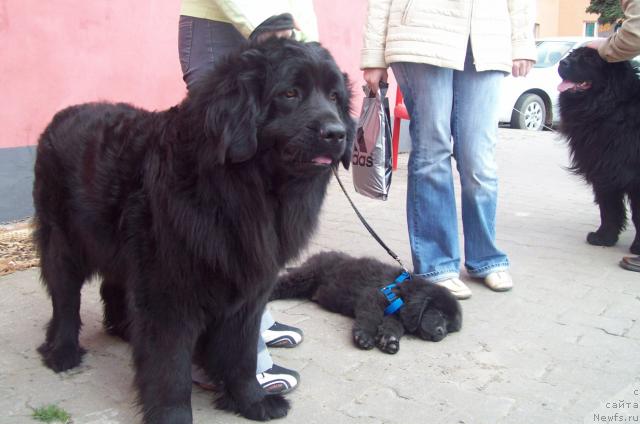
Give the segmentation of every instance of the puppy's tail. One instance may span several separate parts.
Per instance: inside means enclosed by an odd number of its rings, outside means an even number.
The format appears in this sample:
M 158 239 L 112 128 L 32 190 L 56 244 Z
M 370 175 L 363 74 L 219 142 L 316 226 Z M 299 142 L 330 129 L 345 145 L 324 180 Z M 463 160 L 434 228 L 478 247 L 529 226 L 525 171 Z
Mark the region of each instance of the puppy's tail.
M 318 280 L 316 273 L 311 269 L 304 267 L 292 269 L 279 277 L 275 287 L 271 293 L 270 300 L 280 299 L 301 298 L 305 298 L 310 299 L 317 288 Z

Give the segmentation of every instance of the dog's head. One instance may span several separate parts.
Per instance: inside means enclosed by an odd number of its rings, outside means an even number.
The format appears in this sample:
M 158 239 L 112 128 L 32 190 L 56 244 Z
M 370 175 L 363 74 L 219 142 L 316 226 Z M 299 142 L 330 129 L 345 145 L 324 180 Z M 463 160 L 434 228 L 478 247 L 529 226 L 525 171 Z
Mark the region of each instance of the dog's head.
M 623 80 L 628 77 L 635 78 L 635 73 L 629 62 L 609 63 L 602 59 L 596 49 L 585 47 L 581 47 L 574 50 L 559 63 L 558 72 L 563 81 L 558 87 L 561 99 L 568 96 L 579 97 L 585 94 L 592 96 L 598 96 L 605 90 L 615 90 L 619 86 L 623 91 L 625 84 Z
M 350 88 L 346 74 L 342 73 L 329 53 L 317 43 L 302 43 L 288 39 L 274 39 L 262 43 L 249 45 L 225 59 L 191 91 L 187 102 L 202 105 L 204 128 L 208 151 L 214 163 L 244 162 L 260 154 L 275 155 L 291 170 L 326 169 L 341 162 L 348 168 L 356 125 L 350 115 Z
M 405 304 L 399 311 L 399 315 L 407 332 L 426 340 L 437 342 L 446 337 L 449 333 L 459 331 L 462 324 L 462 311 L 458 300 L 444 287 L 428 282 L 420 277 L 414 276 L 412 280 L 399 286 L 400 294 Z

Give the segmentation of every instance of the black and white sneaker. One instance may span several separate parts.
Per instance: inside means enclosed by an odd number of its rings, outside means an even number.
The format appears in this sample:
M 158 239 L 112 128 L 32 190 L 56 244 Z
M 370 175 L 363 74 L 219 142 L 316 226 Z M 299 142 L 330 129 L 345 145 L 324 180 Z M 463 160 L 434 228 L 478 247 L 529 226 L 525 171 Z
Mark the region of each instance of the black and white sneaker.
M 295 371 L 274 364 L 271 368 L 262 373 L 257 374 L 258 383 L 262 386 L 264 390 L 270 394 L 282 394 L 289 393 L 297 387 L 301 376 Z
M 283 324 L 276 321 L 271 327 L 263 332 L 262 335 L 265 342 L 268 347 L 281 347 L 290 348 L 299 345 L 303 339 L 303 333 L 301 329 Z
M 274 364 L 270 369 L 256 375 L 257 381 L 268 394 L 284 394 L 290 392 L 297 387 L 301 376 L 295 371 Z M 214 382 L 209 379 L 204 370 L 194 365 L 192 367 L 192 382 L 203 390 L 220 392 L 223 388 L 222 382 Z

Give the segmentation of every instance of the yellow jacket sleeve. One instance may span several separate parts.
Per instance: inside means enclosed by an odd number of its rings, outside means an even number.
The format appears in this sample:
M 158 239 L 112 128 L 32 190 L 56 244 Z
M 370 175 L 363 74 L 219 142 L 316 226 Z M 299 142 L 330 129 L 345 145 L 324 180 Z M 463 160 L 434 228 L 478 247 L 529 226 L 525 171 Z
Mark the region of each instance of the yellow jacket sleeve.
M 230 23 L 246 38 L 263 22 L 270 17 L 289 12 L 301 29 L 298 38 L 304 41 L 318 41 L 317 23 L 312 0 L 182 0 L 181 9 L 181 14 L 189 16 Z

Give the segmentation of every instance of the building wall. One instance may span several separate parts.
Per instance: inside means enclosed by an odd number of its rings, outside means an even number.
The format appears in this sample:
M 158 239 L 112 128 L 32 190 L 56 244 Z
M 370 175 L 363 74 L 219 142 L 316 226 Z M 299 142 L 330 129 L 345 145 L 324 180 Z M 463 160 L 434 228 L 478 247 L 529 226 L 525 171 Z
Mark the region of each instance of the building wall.
M 2 54 L 0 58 L 0 95 L 5 101 L 0 114 L 0 148 L 34 145 L 37 137 L 55 111 L 72 104 L 100 99 L 130 102 L 145 108 L 161 109 L 177 103 L 185 93 L 177 53 L 177 37 L 179 0 L 138 0 L 134 2 L 128 0 L 92 1 L 62 0 L 47 2 L 36 0 L 0 0 L 0 36 L 2 40 Z M 341 66 L 356 80 L 361 79 L 358 64 L 361 34 L 365 16 L 366 0 L 343 2 L 336 0 L 315 1 L 322 40 L 333 52 Z
M 591 14 L 587 14 L 585 11 L 590 3 L 590 0 L 561 0 L 559 3 L 559 18 L 558 35 L 565 36 L 584 35 L 584 22 L 597 22 L 597 15 Z
M 596 14 L 587 14 L 585 11 L 591 0 L 537 0 L 538 14 L 536 21 L 539 27 L 537 37 L 543 37 L 566 36 L 580 36 L 584 35 L 584 28 L 585 22 L 596 22 L 598 17 Z M 603 31 L 600 31 L 599 35 L 603 35 Z
M 30 213 L 33 158 L 33 148 L 39 135 L 56 111 L 73 104 L 97 100 L 124 101 L 149 109 L 164 109 L 179 102 L 185 94 L 177 52 L 178 17 L 180 0 L 93 0 L 89 1 L 67 0 L 46 1 L 36 0 L 0 0 L 0 96 L 3 100 L 0 115 L 0 222 L 21 218 Z M 361 35 L 365 17 L 366 0 L 315 0 L 321 40 L 332 52 L 339 64 L 352 78 L 355 93 L 359 93 L 362 79 L 358 66 Z M 357 99 L 353 108 L 358 111 L 360 103 Z
M 559 17 L 558 13 L 560 0 L 537 0 L 537 17 L 536 21 L 538 28 L 536 35 L 538 37 L 548 37 L 558 35 L 557 33 L 559 24 Z

